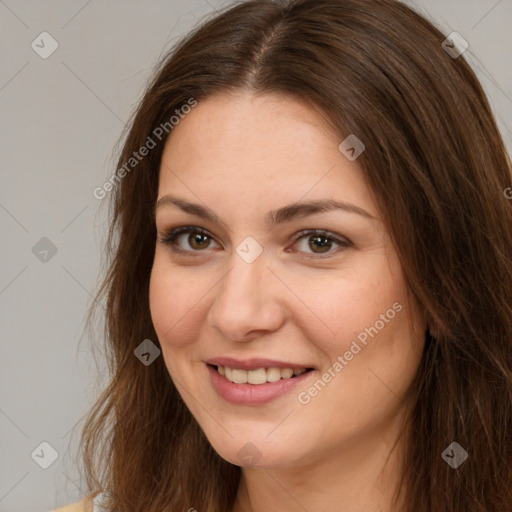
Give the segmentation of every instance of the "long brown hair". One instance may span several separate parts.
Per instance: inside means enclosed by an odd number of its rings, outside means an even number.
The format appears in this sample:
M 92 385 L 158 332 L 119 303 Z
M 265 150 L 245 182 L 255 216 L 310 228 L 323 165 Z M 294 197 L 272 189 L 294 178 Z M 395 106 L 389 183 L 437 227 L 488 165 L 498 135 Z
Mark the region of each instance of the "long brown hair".
M 81 445 L 89 494 L 110 491 L 106 506 L 112 512 L 184 512 L 192 508 L 202 512 L 226 512 L 232 508 L 240 477 L 240 468 L 224 460 L 214 451 L 177 392 L 161 356 L 147 367 L 134 356 L 134 349 L 146 338 L 159 345 L 150 317 L 148 290 L 156 237 L 153 209 L 158 189 L 158 175 L 165 136 L 156 142 L 154 132 L 193 98 L 197 103 L 218 92 L 241 89 L 260 94 L 278 92 L 306 101 L 319 110 L 340 134 L 340 140 L 353 133 L 367 146 L 358 161 L 382 211 L 402 265 L 406 283 L 426 314 L 429 327 L 422 361 L 411 390 L 414 400 L 401 486 L 406 512 L 512 512 L 512 203 L 503 193 L 512 183 L 510 160 L 482 88 L 463 55 L 453 59 L 441 46 L 445 36 L 433 24 L 403 4 L 393 0 L 252 0 L 233 6 L 205 21 L 162 58 L 128 127 L 116 169 L 123 169 L 108 188 L 112 216 L 107 246 L 110 263 L 96 299 L 106 298 L 105 340 L 110 382 L 90 413 L 82 433 Z M 468 459 L 455 470 L 442 459 L 441 454 L 455 440 L 468 452 Z M 158 144 L 131 169 L 125 165 L 147 141 L 149 136 Z

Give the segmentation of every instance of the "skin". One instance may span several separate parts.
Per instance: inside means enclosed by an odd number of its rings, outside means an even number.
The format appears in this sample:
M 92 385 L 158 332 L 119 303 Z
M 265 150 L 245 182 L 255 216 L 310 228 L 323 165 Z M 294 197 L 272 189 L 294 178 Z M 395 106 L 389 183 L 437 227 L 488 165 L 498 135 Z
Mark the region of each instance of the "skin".
M 168 194 L 212 209 L 221 222 L 206 220 L 168 203 L 156 207 L 157 242 L 150 284 L 151 314 L 168 370 L 185 402 L 216 451 L 228 462 L 243 466 L 237 452 L 249 442 L 256 448 L 254 465 L 244 468 L 233 512 L 313 511 L 391 511 L 391 497 L 399 473 L 398 450 L 391 450 L 406 412 L 404 397 L 419 367 L 426 325 L 421 312 L 409 296 L 397 255 L 357 160 L 350 162 L 337 148 L 342 140 L 310 106 L 290 97 L 275 94 L 258 96 L 245 91 L 217 95 L 200 102 L 173 130 L 166 143 L 161 164 L 158 199 Z M 205 360 L 221 356 L 240 358 L 263 357 L 291 363 L 306 363 L 316 369 L 296 389 L 265 405 L 235 405 L 224 400 L 212 387 Z M 402 308 L 355 356 L 305 405 L 298 401 L 298 393 L 306 391 L 348 350 L 358 334 L 376 323 L 397 301 Z M 266 213 L 295 202 L 334 198 L 357 206 L 374 218 L 342 210 L 317 213 L 272 226 L 267 222 Z M 194 245 L 194 233 L 181 234 L 175 242 L 185 253 L 175 253 L 169 243 L 162 242 L 169 228 L 188 225 L 204 228 L 210 235 Z M 235 252 L 238 245 L 250 235 L 264 250 L 253 263 L 248 263 Z M 323 229 L 350 245 L 341 245 L 331 239 L 319 239 L 326 252 L 310 244 L 316 235 L 306 235 L 296 240 L 292 237 L 303 229 Z

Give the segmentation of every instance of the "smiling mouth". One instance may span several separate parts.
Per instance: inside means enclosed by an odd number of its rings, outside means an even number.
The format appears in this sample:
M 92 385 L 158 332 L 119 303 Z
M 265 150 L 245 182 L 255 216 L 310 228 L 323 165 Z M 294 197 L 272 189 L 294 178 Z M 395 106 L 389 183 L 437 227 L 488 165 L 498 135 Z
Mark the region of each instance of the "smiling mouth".
M 295 369 L 289 368 L 278 368 L 274 367 L 264 368 L 260 368 L 253 370 L 240 369 L 217 365 L 209 365 L 209 366 L 217 371 L 221 375 L 229 381 L 236 384 L 244 384 L 261 385 L 278 381 L 292 379 L 302 374 L 313 370 L 313 368 L 299 368 Z

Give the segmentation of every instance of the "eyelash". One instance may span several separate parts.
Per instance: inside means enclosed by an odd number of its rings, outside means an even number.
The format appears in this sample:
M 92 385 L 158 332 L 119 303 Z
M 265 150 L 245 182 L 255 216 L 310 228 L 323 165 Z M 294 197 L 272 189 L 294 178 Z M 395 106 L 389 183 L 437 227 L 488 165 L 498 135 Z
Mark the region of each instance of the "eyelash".
M 193 250 L 187 250 L 179 248 L 176 244 L 176 239 L 181 235 L 187 233 L 197 233 L 205 236 L 213 240 L 215 239 L 209 232 L 204 229 L 197 226 L 182 226 L 170 229 L 164 233 L 163 238 L 159 238 L 159 242 L 170 245 L 173 251 L 182 254 L 194 257 L 200 256 L 203 251 Z M 347 239 L 342 239 L 325 230 L 317 229 L 306 229 L 295 234 L 293 241 L 294 243 L 303 238 L 314 235 L 323 237 L 338 244 L 341 247 L 346 249 L 354 245 Z M 325 253 L 305 253 L 301 251 L 303 257 L 307 259 L 323 259 L 339 251 L 332 250 Z

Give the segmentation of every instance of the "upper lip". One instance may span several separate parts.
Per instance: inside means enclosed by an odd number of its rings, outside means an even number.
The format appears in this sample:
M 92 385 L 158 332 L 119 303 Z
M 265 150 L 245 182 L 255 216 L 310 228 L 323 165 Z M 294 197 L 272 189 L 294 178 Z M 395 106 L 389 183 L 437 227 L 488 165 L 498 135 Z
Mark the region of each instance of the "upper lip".
M 309 368 L 313 368 L 312 365 L 306 364 L 300 364 L 280 361 L 263 358 L 253 358 L 242 360 L 230 357 L 218 357 L 207 360 L 206 363 L 210 365 L 221 366 L 226 366 L 230 368 L 240 369 L 249 370 L 247 371 L 263 368 L 269 368 L 273 367 L 280 368 L 289 368 L 294 369 Z

